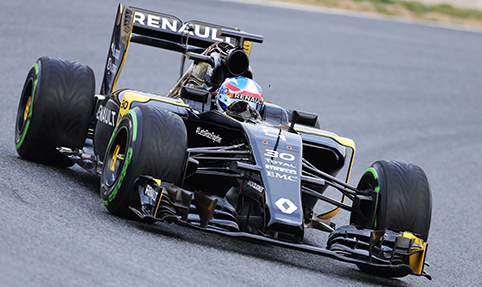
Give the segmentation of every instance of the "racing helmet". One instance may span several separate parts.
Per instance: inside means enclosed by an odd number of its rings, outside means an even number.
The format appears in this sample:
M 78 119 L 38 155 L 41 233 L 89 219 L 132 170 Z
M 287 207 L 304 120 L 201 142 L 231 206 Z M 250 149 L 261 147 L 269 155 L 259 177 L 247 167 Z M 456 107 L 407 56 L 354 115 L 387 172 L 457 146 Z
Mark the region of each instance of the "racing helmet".
M 229 106 L 234 106 L 238 102 L 244 102 L 259 113 L 261 113 L 264 103 L 263 93 L 261 87 L 254 81 L 248 78 L 243 77 L 239 77 L 227 78 L 223 83 L 220 88 L 216 100 L 216 104 L 219 110 L 225 111 L 229 110 Z

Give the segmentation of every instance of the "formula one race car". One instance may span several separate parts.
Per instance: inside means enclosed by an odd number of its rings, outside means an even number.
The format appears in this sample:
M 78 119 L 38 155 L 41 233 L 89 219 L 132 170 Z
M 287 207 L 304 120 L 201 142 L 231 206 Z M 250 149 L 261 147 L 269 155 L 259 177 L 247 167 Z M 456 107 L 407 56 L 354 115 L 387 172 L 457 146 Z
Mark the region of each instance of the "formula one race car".
M 262 43 L 264 37 L 221 26 L 197 21 L 183 22 L 176 17 L 133 7 L 119 5 L 100 93 L 95 95 L 94 73 L 84 64 L 43 56 L 32 67 L 27 77 L 20 100 L 16 122 L 15 142 L 18 153 L 22 158 L 54 166 L 67 167 L 77 163 L 91 173 L 101 176 L 101 197 L 108 211 L 113 214 L 152 223 L 162 221 L 323 255 L 356 264 L 362 271 L 386 277 L 399 277 L 411 274 L 431 278 L 424 270 L 431 215 L 431 194 L 425 173 L 418 166 L 394 161 L 378 161 L 366 170 L 356 187 L 348 184 L 355 152 L 355 142 L 319 128 L 316 114 L 286 109 L 264 100 L 261 88 L 254 82 L 249 57 L 253 43 Z M 129 45 L 134 42 L 181 53 L 181 78 L 166 96 L 129 89 L 116 90 L 115 86 L 123 66 Z M 302 243 L 306 227 L 329 232 L 327 244 L 324 248 Z M 331 220 L 341 208 L 351 213 L 349 225 L 337 228 Z M 320 202 L 329 207 L 322 212 L 315 212 L 315 204 Z M 183 71 L 186 59 L 193 61 L 187 71 Z M 328 192 L 336 191 L 338 197 L 328 196 Z

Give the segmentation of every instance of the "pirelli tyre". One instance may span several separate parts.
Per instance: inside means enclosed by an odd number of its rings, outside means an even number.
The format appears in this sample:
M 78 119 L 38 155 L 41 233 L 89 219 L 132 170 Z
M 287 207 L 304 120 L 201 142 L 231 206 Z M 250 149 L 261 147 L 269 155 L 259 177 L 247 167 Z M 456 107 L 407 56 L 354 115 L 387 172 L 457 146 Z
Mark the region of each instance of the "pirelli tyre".
M 110 140 L 105 154 L 103 172 L 101 178 L 101 196 L 104 203 L 109 212 L 115 215 L 130 218 L 135 218 L 134 214 L 128 207 L 139 207 L 139 196 L 133 184 L 140 175 L 146 175 L 178 185 L 180 184 L 186 154 L 187 142 L 187 132 L 184 123 L 180 117 L 168 111 L 146 105 L 140 105 L 130 110 L 125 114 L 117 125 Z
M 419 166 L 396 161 L 377 161 L 368 168 L 361 178 L 358 185 L 358 190 L 371 189 L 379 193 L 379 200 L 373 225 L 369 227 L 369 223 L 365 222 L 366 227 L 381 230 L 388 228 L 397 231 L 410 231 L 427 242 L 431 222 L 432 206 L 432 197 L 427 178 L 423 170 Z M 406 274 L 391 273 L 384 269 L 380 269 L 364 265 L 357 265 L 362 271 L 380 276 L 389 277 L 394 277 L 405 276 Z M 354 221 L 354 213 L 351 214 L 350 223 Z
M 388 228 L 399 231 L 408 231 L 416 234 L 426 241 L 428 238 L 431 221 L 432 205 L 432 198 L 427 178 L 423 170 L 419 166 L 396 161 L 377 161 L 368 168 L 360 180 L 357 188 L 362 190 L 370 188 L 379 193 L 379 201 L 373 226 L 366 226 L 375 229 L 381 229 Z M 353 221 L 353 217 L 349 220 Z
M 33 161 L 55 166 L 66 167 L 75 164 L 58 151 L 57 147 L 81 148 L 84 144 L 94 107 L 95 78 L 92 69 L 85 65 L 57 58 L 43 57 L 38 59 L 28 73 L 21 95 L 16 118 L 15 143 L 18 154 L 23 158 Z

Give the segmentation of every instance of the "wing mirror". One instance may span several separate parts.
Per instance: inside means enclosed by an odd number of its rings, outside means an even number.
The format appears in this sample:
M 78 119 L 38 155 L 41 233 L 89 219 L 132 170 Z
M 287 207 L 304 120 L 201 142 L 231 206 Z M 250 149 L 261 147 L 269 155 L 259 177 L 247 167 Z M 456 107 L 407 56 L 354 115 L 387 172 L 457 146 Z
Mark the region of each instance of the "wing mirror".
M 203 103 L 203 104 L 207 103 L 209 94 L 208 90 L 204 90 L 186 86 L 183 86 L 179 95 L 183 98 Z
M 294 128 L 295 123 L 296 124 L 301 124 L 314 127 L 316 126 L 318 115 L 306 112 L 298 111 L 297 110 L 293 110 L 291 121 L 291 124 L 288 130 L 290 132 L 296 132 Z

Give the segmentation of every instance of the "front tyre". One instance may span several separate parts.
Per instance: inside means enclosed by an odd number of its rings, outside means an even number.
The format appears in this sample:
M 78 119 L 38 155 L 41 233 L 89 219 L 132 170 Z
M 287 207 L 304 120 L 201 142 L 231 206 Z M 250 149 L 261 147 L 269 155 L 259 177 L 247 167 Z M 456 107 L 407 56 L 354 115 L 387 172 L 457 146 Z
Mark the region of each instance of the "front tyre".
M 419 166 L 396 161 L 377 161 L 369 167 L 360 180 L 357 188 L 361 190 L 371 189 L 379 193 L 379 200 L 373 225 L 367 222 L 361 225 L 369 228 L 381 230 L 388 228 L 397 231 L 407 231 L 415 234 L 425 241 L 427 241 L 431 222 L 432 204 L 432 197 L 427 178 L 423 170 Z M 394 277 L 405 276 L 406 273 L 399 274 L 395 273 L 391 273 L 384 269 L 360 264 L 357 265 L 361 271 L 379 276 L 388 277 Z M 352 223 L 356 214 L 352 213 L 349 223 Z
M 56 148 L 61 146 L 75 149 L 83 146 L 94 107 L 95 78 L 92 69 L 85 65 L 56 58 L 43 57 L 38 59 L 29 72 L 22 91 L 16 118 L 15 143 L 18 154 L 25 159 L 55 166 L 66 167 L 73 165 L 73 162 L 59 152 Z
M 141 105 L 128 111 L 119 122 L 114 131 L 105 154 L 103 171 L 101 179 L 101 196 L 106 207 L 111 214 L 134 219 L 134 214 L 128 207 L 140 207 L 139 196 L 134 188 L 135 181 L 141 175 L 146 175 L 178 185 L 180 184 L 186 153 L 187 141 L 187 133 L 184 123 L 180 117 L 168 111 L 146 105 Z
M 373 226 L 365 226 L 374 229 L 383 229 L 387 228 L 399 231 L 408 231 L 418 235 L 425 241 L 427 241 L 431 222 L 432 204 L 432 197 L 427 178 L 423 170 L 419 166 L 396 161 L 377 161 L 366 171 L 360 180 L 357 188 L 361 190 L 367 189 L 371 189 L 379 193 L 379 201 Z

